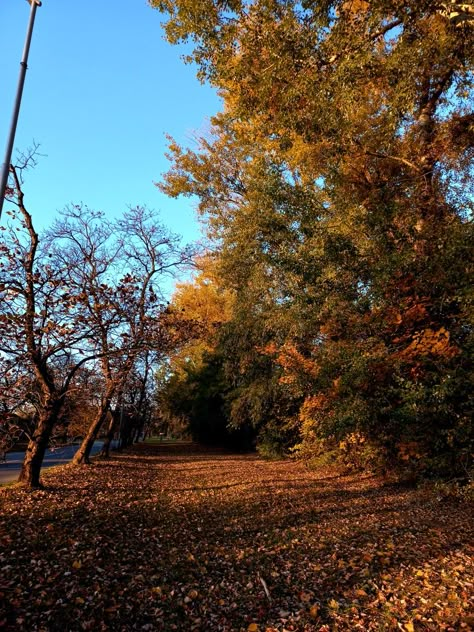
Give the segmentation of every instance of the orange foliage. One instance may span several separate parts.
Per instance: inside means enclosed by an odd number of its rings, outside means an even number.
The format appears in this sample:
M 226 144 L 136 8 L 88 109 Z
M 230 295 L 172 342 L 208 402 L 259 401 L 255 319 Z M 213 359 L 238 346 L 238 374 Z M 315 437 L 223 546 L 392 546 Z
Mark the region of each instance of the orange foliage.
M 425 456 L 422 452 L 421 448 L 419 443 L 415 441 L 406 442 L 400 443 L 397 446 L 399 457 L 402 461 L 408 461 L 414 459 L 419 460 Z
M 329 401 L 326 395 L 319 393 L 318 394 L 306 397 L 300 409 L 299 414 L 300 421 L 304 424 L 308 422 L 313 422 L 318 415 L 327 408 Z
M 420 302 L 418 302 L 404 311 L 400 311 L 393 308 L 390 309 L 387 314 L 387 319 L 389 323 L 394 324 L 398 326 L 403 324 L 405 326 L 413 325 L 413 324 L 421 322 L 426 322 L 429 316 L 426 307 Z
M 459 353 L 458 347 L 450 343 L 450 332 L 443 327 L 437 330 L 427 328 L 419 332 L 415 333 L 410 344 L 397 355 L 400 357 L 408 360 L 422 356 L 439 356 L 447 358 L 453 357 Z
M 312 359 L 304 357 L 296 348 L 295 346 L 289 343 L 287 343 L 280 348 L 276 361 L 284 370 L 287 374 L 286 379 L 290 378 L 290 381 L 295 381 L 297 375 L 301 375 L 302 374 L 314 378 L 318 377 L 319 367 Z
M 303 376 L 313 378 L 317 378 L 319 371 L 319 367 L 313 359 L 305 357 L 292 343 L 286 343 L 279 348 L 273 341 L 265 346 L 258 349 L 262 354 L 273 356 L 275 361 L 286 373 L 278 380 L 283 384 L 290 384 L 295 382 L 299 376 Z

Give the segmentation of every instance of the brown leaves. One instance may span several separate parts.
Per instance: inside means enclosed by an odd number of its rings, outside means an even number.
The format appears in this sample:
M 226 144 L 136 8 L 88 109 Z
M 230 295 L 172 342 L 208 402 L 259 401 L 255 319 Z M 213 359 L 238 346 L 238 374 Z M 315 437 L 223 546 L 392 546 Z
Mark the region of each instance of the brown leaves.
M 0 629 L 14 631 L 57 628 L 75 630 L 160 630 L 289 631 L 374 630 L 426 632 L 451 629 L 468 630 L 474 592 L 473 537 L 468 505 L 440 504 L 432 495 L 402 488 L 385 487 L 374 476 L 342 476 L 335 469 L 309 471 L 293 461 L 265 462 L 253 456 L 203 452 L 190 444 L 184 447 L 136 446 L 133 451 L 79 472 L 67 467 L 45 473 L 46 490 L 33 493 L 11 488 L 0 493 L 0 599 L 5 604 L 0 619 Z

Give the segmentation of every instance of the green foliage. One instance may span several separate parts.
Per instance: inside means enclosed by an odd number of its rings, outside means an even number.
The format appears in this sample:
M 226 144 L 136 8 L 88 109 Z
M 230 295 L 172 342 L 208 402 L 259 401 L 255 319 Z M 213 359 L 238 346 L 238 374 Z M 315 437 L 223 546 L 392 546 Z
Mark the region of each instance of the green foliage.
M 175 436 L 189 437 L 204 444 L 227 446 L 236 449 L 249 449 L 253 441 L 253 434 L 248 426 L 243 424 L 233 428 L 229 425 L 225 410 L 225 395 L 228 387 L 223 378 L 222 362 L 217 354 L 206 353 L 198 367 L 189 364 L 181 368 L 181 372 L 170 375 L 158 390 L 158 404 L 163 428 Z
M 294 443 L 300 454 L 320 455 L 322 449 L 339 451 L 342 458 L 360 468 L 403 470 L 414 476 L 451 473 L 469 467 L 473 452 L 472 409 L 473 361 L 472 280 L 473 202 L 473 20 L 463 7 L 432 2 L 381 0 L 306 2 L 207 3 L 205 12 L 196 17 L 194 1 L 178 0 L 156 5 L 169 15 L 167 30 L 170 41 L 192 38 L 201 74 L 219 88 L 226 108 L 213 119 L 212 134 L 193 151 L 170 144 L 171 167 L 161 187 L 168 195 L 197 195 L 199 211 L 206 220 L 223 287 L 233 290 L 234 310 L 217 345 L 222 358 L 226 418 L 235 426 L 241 421 L 258 427 L 264 452 Z

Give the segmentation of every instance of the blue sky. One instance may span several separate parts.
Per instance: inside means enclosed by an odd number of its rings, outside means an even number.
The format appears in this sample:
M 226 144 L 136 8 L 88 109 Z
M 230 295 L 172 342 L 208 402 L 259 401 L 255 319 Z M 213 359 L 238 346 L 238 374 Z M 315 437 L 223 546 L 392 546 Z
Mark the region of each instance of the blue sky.
M 37 12 L 15 147 L 24 150 L 35 141 L 40 143 L 41 158 L 37 167 L 28 174 L 25 188 L 27 205 L 38 228 L 47 226 L 67 203 L 83 203 L 112 217 L 119 214 L 130 205 L 144 204 L 159 211 L 164 223 L 187 240 L 198 238 L 198 226 L 191 200 L 169 201 L 153 184 L 168 167 L 165 132 L 184 144 L 191 144 L 193 132 L 207 130 L 209 118 L 221 107 L 218 97 L 210 87 L 201 85 L 195 77 L 195 68 L 185 65 L 181 58 L 186 49 L 165 43 L 160 23 L 163 17 L 143 0 L 44 0 Z M 0 0 L 0 148 L 2 160 L 9 125 L 30 8 L 27 0 Z

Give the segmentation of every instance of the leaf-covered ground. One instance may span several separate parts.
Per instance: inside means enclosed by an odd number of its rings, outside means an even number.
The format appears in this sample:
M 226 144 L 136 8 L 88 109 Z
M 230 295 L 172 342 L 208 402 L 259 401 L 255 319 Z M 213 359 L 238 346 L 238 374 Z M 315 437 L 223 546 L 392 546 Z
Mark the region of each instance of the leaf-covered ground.
M 266 462 L 253 455 L 230 455 L 187 446 L 140 445 L 126 453 L 79 469 L 63 467 L 44 473 L 45 490 L 30 492 L 15 487 L 0 490 L 0 630 L 31 631 L 103 630 L 310 631 L 353 630 L 473 630 L 474 622 L 473 516 L 467 503 L 440 502 L 432 493 L 385 485 L 375 477 L 339 474 L 333 470 L 309 471 L 293 461 Z

